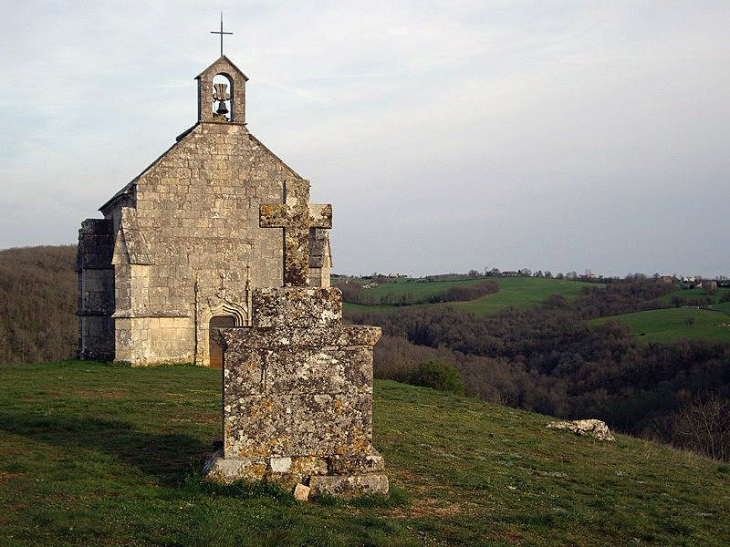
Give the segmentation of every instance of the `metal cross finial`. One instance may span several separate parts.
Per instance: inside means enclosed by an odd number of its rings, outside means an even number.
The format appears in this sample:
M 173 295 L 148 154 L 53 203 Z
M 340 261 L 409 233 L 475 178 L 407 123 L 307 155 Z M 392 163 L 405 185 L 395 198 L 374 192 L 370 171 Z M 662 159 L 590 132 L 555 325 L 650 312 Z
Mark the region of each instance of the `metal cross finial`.
M 223 16 L 221 11 L 221 14 L 220 31 L 212 31 L 209 33 L 215 34 L 219 34 L 220 36 L 220 48 L 221 54 L 220 52 L 221 58 L 223 55 L 223 36 L 226 35 L 231 35 L 234 33 L 230 32 L 224 32 L 223 29 Z

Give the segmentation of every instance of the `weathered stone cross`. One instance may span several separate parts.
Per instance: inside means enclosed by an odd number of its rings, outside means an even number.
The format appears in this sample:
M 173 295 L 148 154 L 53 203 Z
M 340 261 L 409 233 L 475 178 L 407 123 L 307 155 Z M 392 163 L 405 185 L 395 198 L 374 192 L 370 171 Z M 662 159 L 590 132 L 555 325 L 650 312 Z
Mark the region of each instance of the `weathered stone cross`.
M 260 204 L 260 228 L 284 228 L 284 286 L 292 287 L 299 286 L 308 286 L 309 278 L 310 230 L 314 228 L 330 229 L 332 225 L 332 208 L 330 204 L 309 204 L 310 192 L 309 182 L 304 180 L 298 180 L 285 185 L 285 204 Z

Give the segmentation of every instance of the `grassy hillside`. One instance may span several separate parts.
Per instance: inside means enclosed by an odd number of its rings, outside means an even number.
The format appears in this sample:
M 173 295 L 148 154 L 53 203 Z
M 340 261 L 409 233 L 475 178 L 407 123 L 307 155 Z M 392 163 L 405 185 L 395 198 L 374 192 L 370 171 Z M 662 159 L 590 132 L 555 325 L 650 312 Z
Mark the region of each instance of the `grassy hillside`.
M 694 289 L 678 290 L 669 293 L 657 299 L 657 307 L 680 306 L 684 304 L 691 305 L 695 305 L 708 306 L 714 309 L 727 311 L 730 312 L 730 302 L 722 300 L 727 300 L 730 294 L 730 289 L 723 288 L 713 291 L 699 288 Z
M 694 340 L 703 340 L 730 341 L 730 313 L 705 309 L 687 308 L 670 308 L 666 309 L 653 310 L 597 319 L 591 322 L 597 324 L 603 324 L 609 321 L 617 321 L 628 326 L 633 334 L 640 336 L 642 341 L 666 343 L 683 339 Z
M 596 283 L 588 283 L 566 280 L 519 277 L 517 278 L 498 278 L 500 289 L 498 293 L 474 301 L 455 304 L 455 308 L 485 316 L 493 314 L 508 308 L 523 309 L 539 305 L 553 295 L 563 296 L 570 300 L 576 298 L 586 286 L 596 287 Z
M 395 299 L 404 294 L 411 293 L 415 296 L 428 296 L 445 291 L 452 287 L 479 283 L 487 279 L 496 281 L 499 285 L 499 292 L 468 302 L 459 302 L 444 304 L 483 316 L 491 315 L 508 308 L 521 309 L 539 305 L 552 295 L 556 294 L 572 299 L 578 296 L 586 285 L 594 288 L 597 284 L 554 279 L 527 277 L 517 277 L 513 278 L 484 278 L 449 280 L 440 280 L 428 282 L 416 279 L 395 279 L 367 290 L 367 294 L 376 300 L 391 293 Z M 344 309 L 357 310 L 397 310 L 396 306 L 368 306 L 346 303 Z
M 491 278 L 478 277 L 474 278 L 462 278 L 447 279 L 439 278 L 430 279 L 426 278 L 399 278 L 391 279 L 372 288 L 368 289 L 368 293 L 375 301 L 388 294 L 398 297 L 410 293 L 417 297 L 424 297 L 433 295 L 444 291 L 455 286 L 467 286 L 477 284 Z
M 725 545 L 730 533 L 730 467 L 701 457 L 620 435 L 612 445 L 544 428 L 549 418 L 521 411 L 389 382 L 375 382 L 375 444 L 385 457 L 394 492 L 390 500 L 375 499 L 346 503 L 327 500 L 302 505 L 274 489 L 263 487 L 210 488 L 196 478 L 211 441 L 220 435 L 220 372 L 192 367 L 131 368 L 85 362 L 0 367 L 0 538 L 1 545 L 332 545 L 611 545 L 634 544 L 675 545 Z

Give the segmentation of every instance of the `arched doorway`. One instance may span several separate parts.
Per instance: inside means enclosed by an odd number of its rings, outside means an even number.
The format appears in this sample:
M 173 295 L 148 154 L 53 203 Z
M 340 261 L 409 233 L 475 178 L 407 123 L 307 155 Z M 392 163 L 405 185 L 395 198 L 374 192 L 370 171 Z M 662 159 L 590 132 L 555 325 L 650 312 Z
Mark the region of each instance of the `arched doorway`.
M 226 328 L 230 328 L 236 326 L 234 316 L 215 316 L 211 318 L 209 325 L 209 364 L 210 368 L 222 369 L 223 365 L 223 349 L 218 340 L 218 335 L 219 329 Z

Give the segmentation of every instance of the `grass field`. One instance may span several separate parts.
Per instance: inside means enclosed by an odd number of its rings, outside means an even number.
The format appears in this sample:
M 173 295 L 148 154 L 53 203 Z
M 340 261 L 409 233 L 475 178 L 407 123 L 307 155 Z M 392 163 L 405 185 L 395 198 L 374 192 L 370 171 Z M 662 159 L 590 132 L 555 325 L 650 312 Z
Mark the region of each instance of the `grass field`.
M 597 319 L 591 323 L 600 324 L 613 320 L 618 321 L 628 326 L 633 334 L 640 336 L 644 342 L 671 342 L 683 339 L 694 340 L 707 340 L 730 341 L 730 314 L 706 309 L 699 309 L 691 308 L 673 308 L 653 310 Z
M 522 309 L 537 306 L 553 295 L 560 295 L 570 299 L 576 298 L 585 287 L 593 287 L 600 286 L 593 283 L 586 283 L 574 281 L 553 279 L 520 277 L 516 278 L 499 278 L 500 292 L 473 301 L 453 304 L 456 308 L 481 315 L 491 315 L 507 308 Z
M 424 278 L 400 278 L 392 279 L 375 287 L 365 290 L 367 295 L 376 301 L 387 294 L 391 294 L 396 298 L 409 293 L 416 297 L 427 297 L 445 291 L 454 286 L 466 286 L 476 284 L 488 280 L 497 278 L 476 277 L 478 278 L 473 278 L 441 279 L 429 281 Z
M 608 444 L 545 428 L 547 417 L 392 382 L 376 382 L 374 399 L 375 445 L 385 457 L 393 492 L 391 498 L 343 502 L 326 499 L 300 505 L 283 492 L 267 486 L 210 487 L 198 479 L 204 456 L 220 433 L 220 372 L 188 366 L 139 369 L 87 362 L 0 367 L 0 545 L 52 545 L 285 546 L 562 545 L 726 545 L 730 530 L 730 466 L 667 447 L 618 435 L 616 443 Z
M 555 293 L 570 299 L 577 297 L 586 286 L 596 286 L 596 284 L 554 279 L 527 277 L 516 277 L 514 278 L 479 278 L 467 280 L 421 282 L 398 279 L 368 290 L 375 297 L 380 297 L 390 292 L 397 296 L 411 292 L 415 295 L 425 296 L 442 292 L 453 286 L 479 282 L 489 279 L 499 282 L 500 292 L 468 302 L 455 302 L 436 305 L 448 305 L 469 312 L 484 316 L 493 314 L 508 308 L 522 309 L 539 305 Z M 345 303 L 345 309 L 360 310 L 397 310 L 396 306 L 365 306 Z
M 730 289 L 723 288 L 718 290 L 713 293 L 701 288 L 694 288 L 696 289 L 677 290 L 664 295 L 656 300 L 658 307 L 668 307 L 672 305 L 672 298 L 689 299 L 705 298 L 708 297 L 712 300 L 710 306 L 714 309 L 730 311 L 730 302 L 719 302 L 730 293 Z

